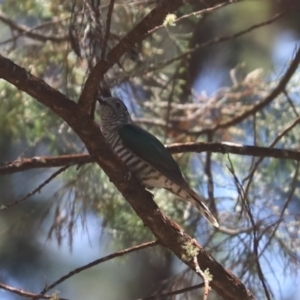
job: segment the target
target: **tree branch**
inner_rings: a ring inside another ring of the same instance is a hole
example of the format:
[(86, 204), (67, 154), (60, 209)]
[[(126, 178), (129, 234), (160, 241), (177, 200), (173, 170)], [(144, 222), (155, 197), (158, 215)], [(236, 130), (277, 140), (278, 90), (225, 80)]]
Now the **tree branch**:
[[(211, 6), (208, 8), (204, 8), (195, 12), (194, 12), (187, 14), (175, 19), (173, 23), (177, 23), (182, 20), (188, 18), (192, 16), (199, 16), (203, 17), (203, 16), (215, 11), (216, 10), (224, 7), (227, 5), (232, 4), (229, 2), (221, 2), (215, 6)], [(160, 25), (155, 27), (149, 31), (148, 30), (148, 35), (152, 34), (159, 29), (164, 28), (165, 25), (163, 24)]]
[[(182, 0), (163, 0), (124, 37), (121, 40), (107, 55), (106, 60), (100, 60), (92, 70), (87, 79), (78, 102), (79, 106), (86, 112), (88, 112), (96, 96), (99, 84), (102, 80), (105, 73), (127, 52), (133, 48), (135, 44), (145, 39), (151, 29), (162, 24), (167, 14), (172, 13), (188, 1)], [(220, 3), (229, 2), (231, 1), (217, 0), (210, 0), (209, 6), (212, 7)], [(208, 4), (206, 3), (202, 5), (207, 8)]]
[(199, 135), (205, 133), (213, 132), (219, 129), (223, 128), (227, 128), (241, 122), (242, 121), (258, 112), (268, 105), (277, 97), (284, 92), (289, 81), (296, 71), (299, 65), (300, 61), (300, 48), (297, 48), (296, 54), (294, 58), (291, 62), (290, 65), (284, 75), (281, 79), (278, 84), (270, 94), (257, 104), (250, 109), (235, 117), (227, 121), (217, 124), (211, 128), (202, 130), (197, 132), (192, 133)]
[(19, 159), (8, 163), (3, 164), (0, 168), (0, 175), (5, 175), (25, 171), (30, 169), (41, 168), (61, 167), (67, 165), (79, 165), (88, 163), (95, 162), (93, 158), (88, 154), (71, 154), (73, 155), (52, 156), (48, 156), (28, 158)]
[(64, 166), (55, 172), (48, 178), (42, 182), (39, 186), (25, 196), (13, 202), (6, 205), (2, 205), (0, 208), (0, 211), (2, 211), (10, 208), (26, 200), (36, 194), (40, 192), (42, 188), (52, 181), (55, 178), (70, 167), (71, 166), (68, 165)]
[[(141, 77), (144, 73), (148, 73), (162, 69), (168, 66), (173, 63), (182, 59), (193, 53), (197, 50), (201, 48), (212, 46), (221, 43), (237, 38), (251, 32), (264, 26), (269, 25), (276, 21), (287, 13), (293, 9), (293, 6), (292, 8), (288, 8), (285, 10), (276, 14), (271, 18), (267, 20), (250, 26), (246, 28), (235, 33), (218, 37), (203, 43), (193, 48), (188, 50), (181, 54), (177, 56), (148, 68), (146, 72), (144, 71), (139, 74)], [(223, 3), (224, 7), (225, 3)]]
[(2, 12), (0, 10), (0, 21), (1, 21), (12, 29), (17, 31), (24, 36), (43, 42), (45, 42), (49, 40), (53, 42), (59, 43), (68, 41), (69, 37), (68, 35), (56, 35), (58, 34), (49, 35), (42, 33), (38, 33), (34, 32), (35, 28), (31, 28), (24, 25), (21, 25), (16, 23)]
[[(197, 266), (193, 260), (197, 255), (198, 263), (202, 270), (208, 269), (213, 278), (209, 285), (222, 297), (229, 300), (240, 299), (254, 299), (253, 295), (246, 288), (240, 280), (230, 272), (226, 270), (192, 238), (184, 232), (182, 228), (162, 213), (152, 198), (151, 194), (145, 190), (137, 179), (131, 175), (124, 163), (117, 157), (107, 145), (98, 125), (74, 102), (58, 91), (52, 88), (40, 79), (32, 75), (23, 68), (22, 68), (0, 55), (0, 78), (2, 78), (33, 97), (50, 109), (65, 121), (77, 134), (85, 145), (88, 151), (95, 161), (105, 172), (144, 223), (151, 231), (157, 239), (159, 243), (171, 250), (178, 258), (186, 264), (197, 274)], [(187, 247), (192, 250), (194, 251), (187, 251)], [(194, 252), (194, 256), (190, 254)]]
[(112, 15), (113, 10), (114, 6), (115, 0), (110, 0), (109, 8), (108, 10), (106, 24), (106, 29), (102, 46), (101, 60), (105, 60), (106, 50), (110, 34), (110, 30)]
[(80, 267), (73, 270), (67, 274), (63, 276), (51, 284), (46, 286), (40, 293), (33, 298), (34, 299), (38, 299), (42, 297), (45, 293), (52, 289), (59, 284), (60, 284), (71, 277), (85, 270), (93, 267), (107, 261), (124, 255), (133, 252), (147, 248), (155, 246), (159, 244), (158, 241), (150, 241), (152, 242), (147, 242), (139, 245), (128, 248), (111, 254), (96, 260), (92, 262)]
[[(5, 290), (14, 294), (16, 294), (23, 297), (30, 298), (36, 297), (38, 294), (33, 293), (25, 291), (21, 289), (19, 289), (6, 285), (2, 283), (0, 283), (0, 289), (1, 289)], [(52, 299), (63, 300), (67, 300), (69, 299), (59, 297), (55, 298), (54, 297), (53, 295), (44, 295), (39, 298), (46, 299)]]
[(170, 297), (176, 295), (182, 294), (187, 292), (192, 291), (196, 289), (202, 288), (204, 287), (204, 283), (201, 283), (199, 284), (185, 288), (184, 288), (177, 290), (166, 293), (156, 294), (155, 295), (146, 297), (137, 300), (153, 300), (166, 299), (166, 297)]
[[(171, 154), (195, 152), (196, 153), (209, 152), (227, 154), (235, 154), (245, 156), (263, 157), (264, 158), (268, 157), (300, 161), (300, 152), (297, 150), (293, 150), (255, 146), (245, 145), (226, 142), (219, 143), (215, 142), (210, 143), (200, 142), (195, 143), (191, 142), (189, 143), (181, 143), (166, 145)], [(72, 155), (52, 156), (47, 156), (27, 158), (20, 159), (3, 164), (0, 168), (0, 175), (5, 175), (25, 171), (30, 169), (41, 168), (61, 167), (67, 165), (78, 165), (96, 162), (89, 154), (70, 154)], [(300, 122), (297, 118), (293, 123)]]
[[(193, 131), (189, 130), (175, 129), (170, 126), (173, 130), (177, 130), (178, 132), (185, 133), (190, 135), (199, 136), (199, 135), (212, 133), (219, 129), (224, 129), (237, 124), (243, 121), (249, 117), (253, 115), (264, 108), (268, 105), (282, 93), (285, 93), (286, 87), (289, 81), (296, 71), (299, 65), (300, 61), (300, 48), (296, 50), (296, 54), (294, 58), (291, 62), (285, 73), (277, 85), (270, 94), (259, 102), (255, 104), (250, 108), (235, 117), (225, 121), (218, 123), (211, 127)], [(164, 121), (158, 120), (151, 120), (143, 118), (133, 120), (138, 123), (143, 123), (165, 127), (167, 126)]]

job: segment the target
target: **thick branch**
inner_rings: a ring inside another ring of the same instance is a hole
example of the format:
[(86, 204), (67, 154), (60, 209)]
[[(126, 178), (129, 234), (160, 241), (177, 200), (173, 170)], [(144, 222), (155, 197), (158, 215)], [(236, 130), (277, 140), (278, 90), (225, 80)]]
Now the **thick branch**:
[[(151, 194), (145, 190), (134, 176), (130, 176), (128, 169), (106, 144), (103, 136), (97, 124), (82, 110), (77, 105), (62, 94), (11, 61), (0, 55), (0, 78), (4, 79), (23, 91), (30, 95), (46, 106), (68, 123), (71, 128), (76, 132), (85, 145), (90, 154), (96, 162), (107, 174), (144, 223), (152, 232), (161, 244), (169, 249), (195, 272), (198, 273), (198, 267), (200, 266), (202, 270), (208, 269), (213, 276), (213, 280), (211, 283), (212, 288), (225, 299), (254, 299), (253, 295), (247, 290), (240, 280), (231, 273), (226, 270), (207, 253), (204, 250), (199, 244), (188, 235), (174, 222), (165, 216), (159, 209), (153, 200)], [(199, 251), (197, 255), (198, 264), (194, 264), (194, 258), (189, 256), (186, 249), (187, 245)]]
[[(246, 145), (222, 142), (224, 143), (210, 143), (200, 142), (194, 143), (182, 143), (166, 145), (167, 149), (173, 154), (180, 153), (197, 152), (195, 153), (207, 152), (243, 155), (241, 156), (269, 157), (281, 159), (286, 159), (300, 161), (300, 152), (297, 150), (291, 150), (275, 148), (255, 146)], [(30, 169), (41, 168), (61, 167), (68, 165), (80, 165), (95, 162), (93, 158), (88, 154), (71, 154), (73, 155), (51, 156), (36, 157), (30, 158), (25, 158), (6, 163), (0, 166), (0, 175), (5, 175), (25, 171)]]

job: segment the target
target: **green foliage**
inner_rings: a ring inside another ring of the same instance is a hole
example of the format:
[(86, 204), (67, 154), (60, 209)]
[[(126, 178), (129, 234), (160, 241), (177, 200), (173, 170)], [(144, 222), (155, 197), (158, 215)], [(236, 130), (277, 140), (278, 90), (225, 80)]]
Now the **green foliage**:
[[(265, 107), (241, 121), (227, 127), (218, 127), (210, 132), (205, 131), (243, 114), (265, 98), (277, 86), (280, 75), (270, 79), (277, 70), (270, 72), (273, 43), (287, 25), (270, 25), (248, 33), (239, 39), (228, 38), (226, 43), (211, 42), (210, 49), (202, 44), (239, 31), (263, 20), (273, 13), (273, 1), (242, 1), (208, 13), (193, 14), (175, 23), (175, 19), (197, 11), (197, 5), (186, 5), (174, 14), (168, 14), (161, 27), (138, 43), (111, 68), (105, 76), (105, 80), (114, 94), (125, 99), (136, 122), (165, 143), (178, 143), (200, 141), (228, 141), (267, 147), (278, 137), (275, 147), (295, 150), (299, 148), (300, 140), (298, 125), (284, 133), (288, 126), (298, 117), (300, 97), (299, 88), (299, 72), (295, 74), (286, 89), (289, 96), (282, 94)], [(287, 266), (284, 271), (292, 271), (292, 262), (299, 252), (298, 238), (300, 189), (294, 179), (298, 163), (292, 161), (265, 157), (255, 170), (253, 178), (248, 177), (259, 158), (236, 155), (213, 154), (209, 165), (207, 153), (195, 154), (180, 154), (175, 157), (191, 185), (201, 194), (209, 199), (209, 181), (213, 181), (213, 197), (208, 203), (215, 204), (221, 225), (229, 231), (216, 232), (205, 224), (196, 211), (164, 190), (153, 190), (154, 199), (166, 214), (181, 225), (190, 234), (196, 236), (210, 253), (253, 287), (261, 286), (254, 261), (252, 224), (246, 208), (250, 207), (257, 226), (256, 230), (261, 242), (261, 249), (267, 246), (260, 258), (266, 265), (273, 252)], [(106, 25), (107, 2), (101, 3), (98, 17), (92, 14), (91, 7), (81, 1), (76, 2), (29, 0), (19, 2), (7, 0), (0, 5), (1, 11), (15, 22), (33, 28), (47, 22), (47, 26), (31, 31), (50, 38), (46, 41), (33, 38), (1, 24), (0, 29), (2, 39), (14, 39), (0, 46), (2, 53), (69, 97), (72, 101), (77, 101), (88, 73), (101, 56)], [(66, 231), (72, 237), (78, 216), (87, 216), (90, 211), (98, 215), (105, 232), (110, 235), (112, 244), (124, 247), (155, 239), (100, 168), (94, 164), (74, 166), (63, 173), (55, 186), (54, 195), (47, 204), (67, 210), (65, 226), (56, 229)], [(0, 81), (0, 129), (1, 141), (7, 142), (7, 148), (14, 149), (17, 142), (35, 149), (33, 155), (55, 155), (81, 153), (85, 151), (83, 144), (63, 121), (35, 100), (4, 81)], [(127, 1), (115, 3), (107, 50), (111, 49), (151, 10), (152, 6)], [(69, 26), (74, 26), (76, 33), (73, 38), (80, 48), (81, 58), (76, 55), (70, 41)], [(211, 70), (218, 76), (207, 77), (207, 86), (204, 91), (198, 87), (198, 80), (203, 81)], [(205, 91), (215, 84), (224, 73), (214, 93)], [(292, 199), (287, 209), (281, 212), (288, 197)], [(251, 228), (243, 233), (231, 233), (233, 230)], [(58, 36), (63, 36), (66, 40), (56, 41)], [(3, 181), (3, 186), (9, 186), (9, 180)], [(207, 174), (210, 167), (212, 179)], [(256, 294), (262, 299), (260, 289)], [(23, 185), (30, 184), (24, 179)], [(272, 264), (267, 271), (272, 271)]]

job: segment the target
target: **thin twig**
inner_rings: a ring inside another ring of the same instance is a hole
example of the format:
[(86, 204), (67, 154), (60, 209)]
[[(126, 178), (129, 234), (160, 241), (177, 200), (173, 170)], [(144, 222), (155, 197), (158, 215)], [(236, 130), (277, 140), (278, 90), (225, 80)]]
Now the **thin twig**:
[[(224, 2), (213, 7), (202, 9), (198, 11), (187, 14), (180, 17), (174, 20), (174, 23), (176, 23), (184, 19), (194, 16), (204, 15), (212, 12), (229, 4), (233, 4), (230, 2)], [(163, 28), (166, 26), (163, 24), (158, 26), (157, 26), (154, 28), (150, 30), (149, 30), (147, 34), (150, 35), (154, 33), (156, 31), (161, 28)]]
[[(267, 249), (276, 233), (277, 230), (279, 226), (283, 220), (284, 214), (288, 207), (292, 199), (296, 189), (298, 180), (299, 170), (299, 168), (300, 166), (298, 161), (294, 176), (289, 189), (289, 193), (285, 201), (280, 214), (273, 230), (272, 231), (268, 240), (264, 246), (260, 253), (260, 255), (262, 255), (266, 249)], [(261, 233), (264, 234), (264, 233), (265, 232)]]
[(217, 37), (211, 40), (198, 45), (182, 54), (155, 66), (156, 67), (148, 68), (147, 73), (155, 71), (163, 68), (168, 66), (176, 61), (180, 60), (190, 55), (199, 49), (202, 48), (215, 45), (219, 43), (225, 42), (239, 37), (251, 32), (252, 31), (271, 24), (283, 16), (293, 8), (289, 8), (277, 14), (276, 14), (271, 18), (265, 21), (255, 24), (233, 34)]
[(166, 299), (166, 297), (168, 297), (185, 293), (191, 291), (195, 290), (196, 289), (202, 288), (204, 287), (204, 283), (202, 283), (189, 287), (185, 288), (170, 292), (166, 293), (163, 293), (147, 297), (136, 299), (139, 300), (151, 300)]
[[(279, 134), (270, 145), (268, 148), (271, 150), (282, 137), (283, 137), (291, 130), (300, 122), (300, 117), (299, 117), (296, 119)], [(253, 167), (250, 173), (249, 174), (244, 180), (245, 181), (249, 179), (251, 181), (252, 178), (254, 173), (258, 167), (261, 162), (262, 162), (265, 157), (262, 156), (261, 158), (257, 160), (257, 161)], [(299, 153), (300, 155), (300, 152)]]
[[(214, 186), (213, 175), (211, 169), (212, 159), (211, 161), (212, 152), (210, 152), (208, 151), (206, 155), (205, 169), (205, 173), (207, 177), (207, 192), (210, 205), (210, 209), (214, 215), (217, 215), (217, 211), (214, 194)], [(207, 136), (207, 140), (209, 143), (212, 142), (213, 138), (213, 134), (208, 134)]]
[(110, 34), (110, 30), (112, 15), (113, 10), (114, 6), (115, 0), (111, 0), (109, 5), (108, 14), (107, 12), (106, 29), (105, 34), (102, 46), (101, 60), (105, 60), (106, 50), (109, 39)]
[(206, 269), (204, 272), (200, 267), (198, 261), (197, 256), (194, 256), (193, 260), (192, 260), (195, 266), (196, 273), (202, 277), (204, 285), (203, 298), (203, 300), (207, 300), (208, 294), (211, 288), (210, 287), (209, 283), (210, 281), (207, 274), (206, 273)]
[[(32, 298), (37, 296), (37, 294), (25, 291), (22, 289), (18, 289), (14, 287), (9, 286), (2, 283), (0, 283), (0, 289), (2, 289), (7, 291), (18, 295), (27, 298)], [(43, 295), (39, 298), (46, 299), (54, 299), (54, 295)], [(55, 296), (57, 297), (55, 299), (60, 300), (68, 300), (68, 299)]]
[[(195, 131), (177, 129), (178, 132), (182, 132), (191, 135), (195, 135), (197, 136), (214, 132), (219, 129), (224, 129), (235, 125), (241, 122), (260, 111), (268, 105), (282, 93), (286, 90), (286, 87), (292, 77), (296, 71), (299, 65), (300, 61), (300, 48), (296, 49), (296, 54), (290, 65), (281, 79), (277, 85), (269, 95), (262, 100), (258, 104), (254, 104), (251, 108), (246, 110), (240, 114), (235, 117), (223, 122), (215, 124), (214, 126)], [(139, 120), (135, 120), (137, 123), (143, 121), (141, 122), (166, 127), (165, 122), (158, 120), (151, 120), (141, 119)]]
[(68, 165), (61, 168), (57, 171), (55, 172), (41, 184), (35, 189), (27, 194), (27, 195), (7, 205), (3, 205), (0, 207), (0, 211), (3, 211), (8, 209), (26, 200), (34, 195), (39, 192), (40, 192), (41, 189), (49, 183), (60, 174), (70, 167), (70, 165)]
[(13, 161), (0, 165), (0, 175), (4, 175), (21, 172), (32, 169), (39, 168), (44, 168), (61, 167), (67, 165), (79, 165), (94, 162), (94, 159), (87, 154), (69, 154), (71, 155), (51, 156), (47, 156), (37, 157), (37, 156), (30, 158), (24, 158)]
[(100, 60), (96, 65), (91, 71), (86, 81), (78, 102), (78, 105), (85, 111), (89, 111), (96, 96), (99, 85), (105, 74), (126, 52), (133, 48), (136, 43), (141, 41), (145, 39), (145, 35), (149, 30), (155, 26), (160, 25), (163, 21), (167, 14), (177, 9), (184, 4), (185, 1), (181, 0), (174, 0), (170, 1), (166, 0), (163, 0), (147, 15), (126, 35), (122, 38), (120, 42), (111, 49), (107, 55), (105, 60)]
[(47, 292), (51, 289), (60, 284), (71, 277), (85, 270), (93, 267), (107, 261), (124, 255), (133, 252), (158, 245), (160, 243), (157, 241), (150, 241), (152, 242), (148, 242), (135, 246), (122, 250), (106, 256), (80, 267), (73, 270), (67, 274), (63, 276), (51, 284), (46, 286), (37, 296), (32, 299), (34, 300), (38, 299), (41, 297)]
[(286, 72), (277, 85), (270, 94), (257, 104), (250, 109), (239, 115), (229, 120), (222, 123), (217, 124), (211, 128), (198, 131), (193, 133), (198, 135), (210, 132), (214, 132), (218, 129), (227, 128), (231, 126), (235, 125), (243, 121), (247, 118), (253, 115), (264, 108), (268, 105), (285, 90), (288, 83), (296, 71), (299, 65), (300, 61), (300, 48), (298, 48), (295, 56)]
[(229, 170), (233, 176), (236, 187), (237, 187), (238, 193), (243, 201), (243, 207), (245, 207), (250, 220), (250, 222), (253, 228), (252, 235), (253, 233), (253, 251), (255, 255), (255, 262), (258, 276), (262, 284), (265, 293), (266, 299), (270, 300), (272, 299), (267, 283), (267, 281), (263, 272), (262, 269), (259, 259), (259, 245), (260, 237), (257, 236), (258, 232), (257, 231), (257, 227), (254, 225), (256, 224), (254, 218), (249, 201), (249, 199), (247, 196), (248, 192), (245, 192), (245, 191), (242, 185), (236, 175), (234, 169), (233, 164), (231, 160), (229, 154), (228, 156), (227, 154), (229, 163), (230, 163)]
[(293, 102), (293, 101), (289, 95), (286, 89), (283, 91), (283, 93), (286, 97), (289, 103), (292, 108), (293, 111), (298, 118), (299, 116), (299, 114)]
[[(57, 42), (59, 43), (63, 42), (68, 41), (69, 36), (67, 35), (48, 35), (43, 33), (39, 33), (33, 32), (37, 28), (31, 28), (24, 25), (22, 25), (18, 24), (11, 19), (6, 16), (5, 14), (0, 11), (0, 20), (12, 29), (17, 31), (23, 35), (24, 36), (43, 42), (45, 42), (49, 40), (53, 42)], [(15, 37), (13, 40), (17, 39)]]

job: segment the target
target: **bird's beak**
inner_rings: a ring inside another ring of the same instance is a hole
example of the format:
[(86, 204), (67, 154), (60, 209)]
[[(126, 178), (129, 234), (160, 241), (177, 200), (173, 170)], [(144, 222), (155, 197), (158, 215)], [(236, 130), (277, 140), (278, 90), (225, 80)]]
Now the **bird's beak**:
[(108, 104), (104, 97), (100, 96), (98, 98), (97, 96), (97, 101), (98, 101), (100, 105), (108, 105)]

